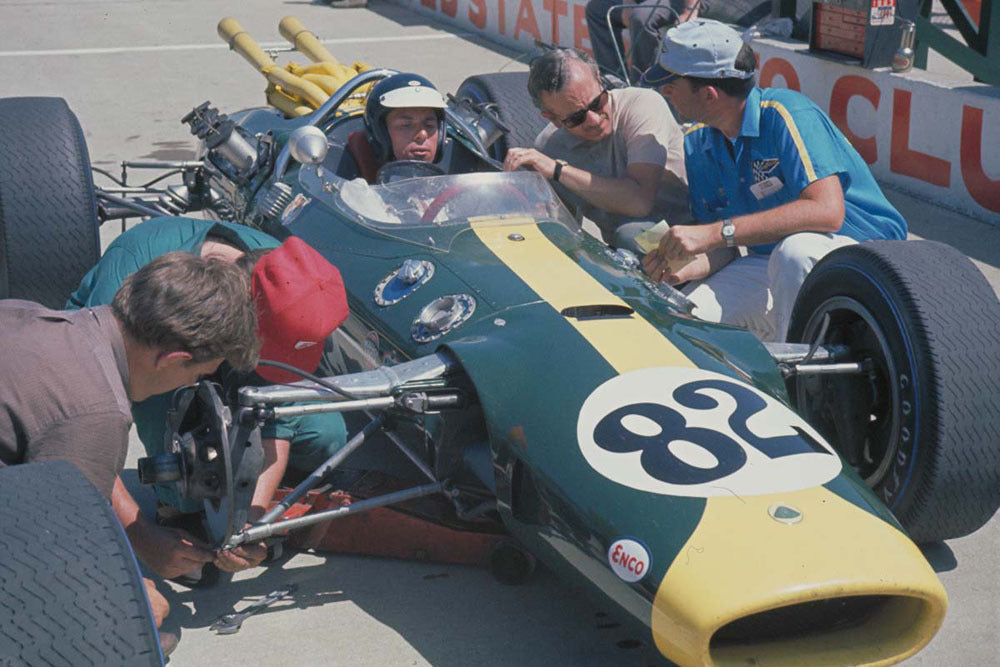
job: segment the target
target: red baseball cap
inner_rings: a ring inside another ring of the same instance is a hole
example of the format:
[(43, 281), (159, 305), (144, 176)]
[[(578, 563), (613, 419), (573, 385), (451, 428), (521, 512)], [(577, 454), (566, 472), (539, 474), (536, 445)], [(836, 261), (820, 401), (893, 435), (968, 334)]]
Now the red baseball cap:
[[(350, 314), (340, 272), (305, 242), (294, 236), (287, 239), (281, 246), (265, 255), (257, 262), (252, 275), (252, 293), (257, 309), (261, 359), (285, 363), (310, 373), (315, 371), (321, 359), (325, 340)], [(294, 373), (270, 366), (258, 365), (255, 371), (266, 380), (276, 383), (294, 382), (303, 379)]]

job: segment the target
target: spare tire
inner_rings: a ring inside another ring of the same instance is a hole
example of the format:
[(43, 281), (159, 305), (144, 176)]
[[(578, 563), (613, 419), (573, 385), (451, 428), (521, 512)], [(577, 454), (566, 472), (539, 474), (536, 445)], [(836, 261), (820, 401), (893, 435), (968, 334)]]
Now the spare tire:
[(109, 504), (70, 462), (54, 460), (0, 468), (0, 514), (3, 528), (0, 532), (0, 591), (0, 664), (23, 665), (85, 664), (145, 667), (163, 664), (158, 635), (136, 560), (123, 530)]
[(51, 308), (61, 309), (86, 273), (99, 259), (99, 224), (89, 157), (83, 133), (77, 119), (62, 98), (26, 97), (0, 99), (0, 298), (19, 298), (38, 302)]
[(790, 342), (846, 344), (854, 361), (863, 362), (867, 371), (860, 376), (824, 375), (798, 377), (791, 392), (801, 414), (831, 442), (896, 516), (915, 541), (928, 542), (970, 534), (989, 521), (1000, 505), (1000, 343), (1000, 301), (980, 271), (960, 252), (945, 244), (927, 241), (874, 241), (835, 250), (816, 264), (803, 285), (794, 308), (788, 338)]
[(533, 147), (537, 136), (548, 124), (532, 101), (527, 89), (528, 72), (502, 72), (469, 76), (459, 87), (455, 96), (459, 99), (467, 99), (476, 104), (487, 104), (495, 106), (500, 121), (510, 130), (490, 147), (490, 156), (502, 162), (510, 147)]

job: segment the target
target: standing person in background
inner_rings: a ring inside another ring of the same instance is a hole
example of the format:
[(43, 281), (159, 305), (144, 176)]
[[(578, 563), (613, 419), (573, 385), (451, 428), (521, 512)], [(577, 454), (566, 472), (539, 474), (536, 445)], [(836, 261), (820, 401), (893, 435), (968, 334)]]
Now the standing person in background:
[[(618, 56), (630, 55), (631, 63), (629, 74), (633, 84), (638, 81), (643, 71), (654, 64), (664, 29), (697, 17), (702, 3), (698, 0), (587, 0), (585, 17), (594, 57), (601, 70), (625, 79)], [(628, 27), (632, 53), (626, 53), (621, 34)], [(624, 4), (630, 7), (612, 10), (612, 8)], [(608, 14), (609, 10), (612, 30), (608, 29)]]

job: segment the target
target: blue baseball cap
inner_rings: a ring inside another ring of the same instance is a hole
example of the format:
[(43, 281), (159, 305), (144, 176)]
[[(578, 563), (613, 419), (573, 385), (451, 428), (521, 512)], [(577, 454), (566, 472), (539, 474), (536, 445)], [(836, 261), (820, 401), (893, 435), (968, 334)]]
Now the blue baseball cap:
[(712, 79), (730, 78), (747, 79), (753, 76), (754, 72), (746, 72), (736, 69), (735, 60), (744, 44), (741, 34), (727, 25), (714, 20), (701, 18), (685, 22), (667, 31), (659, 49), (657, 62), (643, 73), (638, 85), (646, 87), (658, 87), (666, 84), (681, 76), (687, 76)]

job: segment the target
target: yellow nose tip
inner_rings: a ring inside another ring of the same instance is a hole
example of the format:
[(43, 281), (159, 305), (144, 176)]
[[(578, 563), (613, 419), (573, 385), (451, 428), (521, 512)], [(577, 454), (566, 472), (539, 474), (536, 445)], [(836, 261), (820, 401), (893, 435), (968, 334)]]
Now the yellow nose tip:
[(818, 487), (790, 493), (745, 497), (709, 498), (702, 520), (669, 569), (656, 593), (650, 624), (659, 652), (681, 665), (892, 664), (913, 655), (931, 639), (942, 623), (948, 600), (943, 587), (916, 546), (896, 528), (824, 488)]

